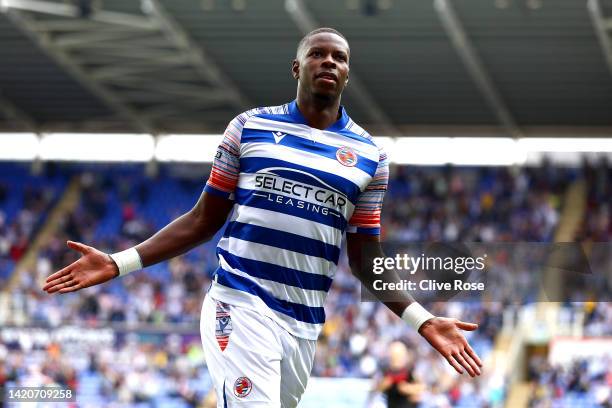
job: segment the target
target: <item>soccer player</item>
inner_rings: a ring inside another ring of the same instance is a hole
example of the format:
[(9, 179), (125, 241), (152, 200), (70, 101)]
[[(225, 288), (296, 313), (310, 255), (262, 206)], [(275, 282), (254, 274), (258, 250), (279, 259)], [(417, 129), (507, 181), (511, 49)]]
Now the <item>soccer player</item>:
[[(230, 121), (215, 157), (211, 174), (201, 196), (195, 206), (147, 240), (130, 249), (110, 255), (78, 242), (68, 241), (67, 246), (82, 253), (79, 260), (48, 277), (44, 290), (50, 293), (65, 293), (102, 283), (135, 270), (175, 257), (212, 238), (223, 225), (231, 211), (231, 217), (217, 248), (219, 264), (202, 308), (201, 333), (206, 359), (221, 407), (295, 407), (305, 389), (313, 363), (316, 341), (325, 319), (324, 303), (339, 257), (342, 237), (346, 233), (348, 257), (352, 272), (370, 288), (373, 273), (367, 273), (370, 257), (364, 256), (363, 247), (374, 245), (379, 256), (383, 254), (379, 242), (380, 214), (388, 177), (388, 159), (369, 134), (353, 122), (340, 102), (342, 91), (349, 81), (350, 50), (347, 40), (335, 29), (323, 28), (308, 33), (299, 43), (291, 71), (297, 82), (297, 99), (280, 106), (251, 109)], [(478, 325), (432, 315), (406, 294), (398, 301), (385, 303), (394, 313), (416, 329), (459, 373), (480, 374), (481, 363), (460, 330), (475, 330)]]

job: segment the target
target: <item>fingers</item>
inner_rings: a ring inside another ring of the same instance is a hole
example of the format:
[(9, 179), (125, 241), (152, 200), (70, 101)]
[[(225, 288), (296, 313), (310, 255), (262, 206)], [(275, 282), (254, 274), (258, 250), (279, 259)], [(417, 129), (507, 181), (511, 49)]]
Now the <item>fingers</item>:
[(65, 268), (60, 271), (55, 273), (47, 278), (47, 284), (42, 289), (48, 291), (55, 286), (63, 283), (68, 281), (73, 278), (70, 273), (71, 269)]
[[(46, 278), (46, 284), (43, 288), (43, 290), (52, 293), (59, 290), (56, 286), (65, 282), (69, 279), (68, 275), (74, 270), (75, 265), (78, 261), (73, 263)], [(90, 252), (92, 248), (88, 246), (81, 243), (69, 240), (67, 242), (67, 246), (72, 249), (77, 251), (84, 255)]]
[[(467, 342), (465, 342), (464, 348), (461, 352), (461, 355), (464, 361), (468, 363), (473, 371), (479, 375), (480, 371), (478, 367), (482, 367), (482, 362), (478, 356)], [(456, 321), (456, 326), (460, 329), (470, 331), (476, 330), (478, 328), (478, 324), (460, 321)]]
[(76, 291), (82, 288), (83, 288), (82, 284), (74, 282), (72, 282), (74, 283), (70, 286), (63, 288), (59, 290), (59, 293), (66, 293)]
[[(48, 277), (47, 276), (46, 282), (48, 283), (52, 281), (62, 277), (70, 273), (74, 264), (74, 263), (70, 265), (53, 274)], [(49, 285), (46, 285), (43, 289), (43, 290), (47, 290), (45, 288)]]
[(475, 377), (476, 373), (471, 366), (464, 358), (461, 353), (454, 353), (452, 356), (468, 373), (471, 377)]
[(42, 289), (47, 291), (47, 293), (52, 293), (56, 292), (62, 288), (66, 286), (67, 283), (73, 280), (73, 276), (69, 273), (66, 274), (46, 284)]
[(452, 356), (448, 355), (450, 356), (445, 356), (445, 357), (448, 362), (459, 374), (463, 374), (463, 369), (462, 369), (460, 364), (452, 358)]
[(67, 246), (72, 249), (82, 253), (84, 255), (88, 253), (91, 249), (92, 248), (88, 246), (78, 242), (70, 241), (71, 240), (67, 241)]
[(466, 362), (467, 362), (474, 373), (476, 375), (480, 375), (481, 373), (480, 369), (475, 361), (469, 356), (465, 350), (463, 350), (462, 352), (461, 350), (461, 355)]
[(478, 328), (478, 324), (465, 322), (459, 321), (457, 321), (456, 324), (457, 327), (463, 330), (470, 331), (476, 330)]
[(51, 294), (57, 292), (62, 293), (66, 293), (75, 291), (86, 287), (81, 283), (74, 279), (70, 279), (62, 283), (59, 283), (48, 290), (48, 293)]
[(469, 344), (466, 343), (465, 348), (465, 350), (470, 357), (481, 367), (483, 366), (482, 362), (478, 356), (474, 351)]

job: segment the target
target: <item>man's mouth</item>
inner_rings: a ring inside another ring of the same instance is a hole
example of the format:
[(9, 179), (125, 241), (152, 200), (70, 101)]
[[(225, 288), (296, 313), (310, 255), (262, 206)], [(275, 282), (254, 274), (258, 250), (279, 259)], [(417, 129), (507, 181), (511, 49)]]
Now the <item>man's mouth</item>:
[(330, 72), (324, 72), (317, 75), (316, 78), (319, 79), (319, 78), (329, 80), (336, 82), (337, 82), (338, 79), (336, 75)]

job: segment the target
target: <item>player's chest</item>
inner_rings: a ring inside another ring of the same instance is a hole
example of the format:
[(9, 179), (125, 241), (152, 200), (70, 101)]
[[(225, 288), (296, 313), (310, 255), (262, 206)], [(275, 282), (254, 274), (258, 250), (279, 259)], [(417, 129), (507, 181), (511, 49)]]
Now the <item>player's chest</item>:
[[(338, 138), (331, 143), (328, 136), (314, 128), (310, 134), (293, 134), (288, 132), (256, 130), (250, 129), (242, 135), (240, 154), (242, 167), (256, 168), (258, 173), (273, 167), (275, 171), (284, 170), (295, 175), (302, 174), (315, 178), (332, 188), (350, 195), (351, 185), (362, 191), (370, 181), (376, 170), (377, 162), (371, 160), (372, 152), (364, 153), (363, 149), (355, 148), (349, 141)], [(257, 160), (258, 165), (253, 166), (253, 160)]]

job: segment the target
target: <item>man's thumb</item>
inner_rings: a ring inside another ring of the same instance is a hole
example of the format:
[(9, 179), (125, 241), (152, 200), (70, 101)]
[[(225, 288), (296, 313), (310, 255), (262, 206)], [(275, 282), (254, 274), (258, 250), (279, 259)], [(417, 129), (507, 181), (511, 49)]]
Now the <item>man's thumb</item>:
[(67, 241), (67, 246), (70, 248), (80, 252), (83, 254), (85, 254), (88, 252), (89, 248), (89, 247), (81, 243), (72, 241), (68, 240), (70, 241)]
[(476, 330), (478, 328), (478, 324), (474, 323), (470, 323), (466, 322), (458, 321), (456, 324), (460, 329), (470, 331)]

